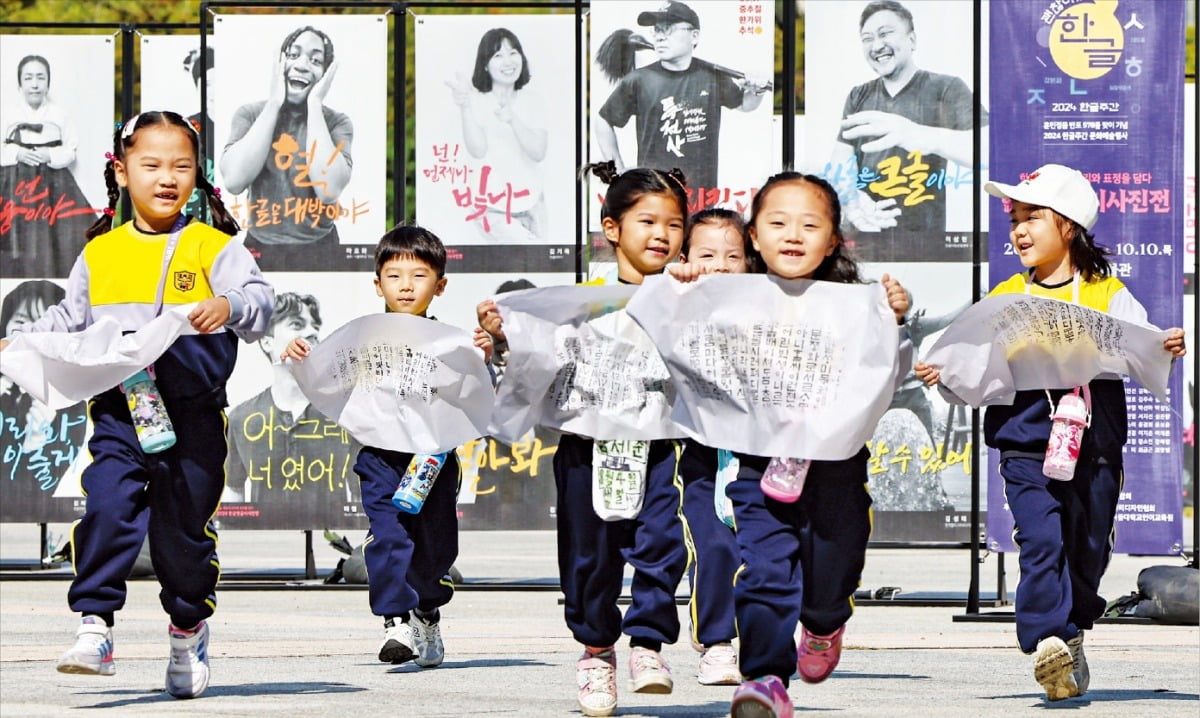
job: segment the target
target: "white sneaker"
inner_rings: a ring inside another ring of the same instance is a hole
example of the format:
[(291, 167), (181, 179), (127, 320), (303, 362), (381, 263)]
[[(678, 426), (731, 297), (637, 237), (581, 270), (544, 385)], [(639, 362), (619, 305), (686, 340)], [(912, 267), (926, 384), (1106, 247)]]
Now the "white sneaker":
[(1035, 660), (1034, 671), (1035, 680), (1041, 685), (1049, 701), (1056, 701), (1080, 695), (1073, 673), (1075, 668), (1071, 652), (1066, 643), (1060, 638), (1052, 636), (1043, 639), (1038, 643)]
[(385, 624), (385, 638), (379, 649), (378, 657), (379, 661), (394, 664), (401, 664), (411, 660), (417, 656), (413, 646), (413, 632), (411, 626), (406, 623), (397, 623), (392, 619), (386, 619)]
[(722, 643), (713, 645), (706, 649), (699, 662), (698, 675), (698, 682), (702, 685), (738, 685), (741, 681), (737, 652), (730, 643)]
[(433, 615), (433, 620), (423, 619), (414, 611), (411, 618), (412, 640), (417, 656), (415, 663), (422, 667), (435, 667), (441, 664), (444, 658), (444, 647), (440, 632), (440, 616), (437, 611)]
[(208, 650), (209, 628), (205, 620), (191, 631), (180, 629), (173, 625), (169, 625), (169, 634), (171, 654), (166, 676), (166, 688), (168, 693), (177, 698), (192, 698), (200, 696), (208, 686), (210, 674)]
[(1073, 675), (1078, 691), (1077, 695), (1083, 695), (1088, 689), (1090, 682), (1090, 672), (1083, 649), (1084, 631), (1080, 630), (1076, 637), (1066, 642), (1074, 664)]
[(63, 673), (111, 676), (115, 674), (114, 649), (111, 629), (98, 616), (84, 615), (76, 632), (76, 641), (72, 648), (65, 652), (58, 661), (57, 670)]

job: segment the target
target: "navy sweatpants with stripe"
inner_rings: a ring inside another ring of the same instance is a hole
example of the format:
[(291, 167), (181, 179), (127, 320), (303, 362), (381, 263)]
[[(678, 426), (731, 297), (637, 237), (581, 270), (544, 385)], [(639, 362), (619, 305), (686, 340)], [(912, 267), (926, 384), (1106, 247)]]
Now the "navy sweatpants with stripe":
[[(557, 491), (557, 529), (560, 582), (565, 598), (565, 619), (574, 639), (587, 646), (606, 647), (615, 644), (622, 633), (652, 643), (674, 643), (681, 629), (674, 594), (686, 568), (687, 556), (680, 513), (682, 490), (676, 471), (680, 442), (665, 440), (651, 442), (647, 470), (647, 484), (641, 512), (637, 518), (606, 522), (596, 515), (592, 503), (592, 440), (572, 435), (562, 435), (553, 462)], [(622, 589), (625, 563), (634, 567), (630, 603), (623, 620), (617, 602)]]
[(737, 635), (734, 613), (733, 592), (733, 576), (741, 562), (737, 541), (732, 529), (720, 520), (715, 511), (714, 498), (717, 467), (717, 449), (689, 440), (681, 456), (679, 472), (684, 488), (683, 514), (690, 552), (688, 574), (691, 585), (691, 599), (689, 607), (692, 625), (692, 640), (705, 646), (732, 641)]
[(1005, 482), (1005, 492), (1016, 526), (1015, 540), (1019, 548), (1020, 575), (1015, 598), (1016, 629), (1019, 646), (1026, 653), (1032, 653), (1041, 639), (1054, 636), (1067, 640), (1090, 628), (1103, 613), (1106, 603), (1097, 591), (1112, 554), (1114, 517), (1123, 479), (1121, 466), (1081, 457), (1072, 481), (1060, 481), (1047, 478), (1042, 471), (1042, 459), (1009, 456), (1000, 463), (1000, 470)]
[(95, 430), (88, 445), (93, 461), (83, 472), (82, 487), (86, 497), (86, 512), (71, 530), (76, 574), (67, 595), (72, 610), (83, 614), (112, 613), (124, 607), (127, 591), (126, 581), (147, 535), (155, 574), (161, 586), (160, 602), (176, 626), (189, 628), (212, 615), (216, 607), (215, 587), (219, 577), (215, 529), (212, 523), (224, 487), (226, 447), (226, 415), (214, 402), (166, 402), (168, 413), (172, 415), (177, 444), (163, 452), (146, 455), (139, 445), (124, 394), (114, 388), (94, 398), (88, 407)]
[(393, 505), (391, 499), (414, 454), (364, 447), (359, 452), (354, 469), (360, 478), (362, 503), (369, 520), (369, 534), (364, 544), (364, 557), (368, 575), (369, 601), (373, 615), (406, 618), (414, 607), (427, 614), (449, 602), (453, 595), (453, 584), (447, 575), (458, 554), (457, 494), (460, 477), (456, 453), (450, 452), (421, 509), (416, 515), (402, 512)]
[(845, 460), (812, 462), (801, 498), (796, 503), (782, 503), (764, 496), (758, 483), (769, 459), (737, 453), (741, 465), (737, 479), (726, 489), (734, 507), (737, 540), (743, 565), (735, 577), (734, 596), (740, 644), (740, 665), (743, 675), (752, 679), (774, 674), (786, 683), (796, 670), (797, 652), (794, 634), (798, 620), (813, 634), (826, 635), (845, 625), (852, 613), (854, 592), (860, 582), (871, 525), (871, 500), (866, 487), (868, 451), (865, 447), (855, 456)]

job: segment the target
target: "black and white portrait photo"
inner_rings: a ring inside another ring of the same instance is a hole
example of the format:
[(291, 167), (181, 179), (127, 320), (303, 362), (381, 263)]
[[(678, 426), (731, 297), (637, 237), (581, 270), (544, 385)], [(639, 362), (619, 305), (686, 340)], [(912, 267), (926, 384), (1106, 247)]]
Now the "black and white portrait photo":
[(213, 31), (223, 55), (214, 67), (216, 85), (208, 93), (217, 100), (214, 110), (217, 183), (226, 193), (225, 200), (244, 230), (243, 241), (264, 271), (369, 269), (371, 249), (383, 231), (391, 212), (385, 198), (387, 27), (381, 16), (257, 15), (217, 15)]
[(113, 105), (113, 43), (111, 37), (87, 36), (0, 35), (0, 277), (66, 277), (85, 242), (84, 232), (97, 219), (99, 208), (107, 205), (103, 172), (106, 151), (111, 151), (113, 128), (107, 109)]

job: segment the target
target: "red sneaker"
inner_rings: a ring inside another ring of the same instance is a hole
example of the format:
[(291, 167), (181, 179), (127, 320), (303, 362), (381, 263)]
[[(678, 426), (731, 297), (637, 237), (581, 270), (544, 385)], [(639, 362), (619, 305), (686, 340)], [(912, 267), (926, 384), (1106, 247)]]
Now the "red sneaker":
[(797, 670), (801, 679), (808, 683), (818, 683), (824, 681), (834, 670), (839, 663), (845, 626), (826, 636), (818, 636), (803, 628), (801, 639), (798, 645), (798, 653)]

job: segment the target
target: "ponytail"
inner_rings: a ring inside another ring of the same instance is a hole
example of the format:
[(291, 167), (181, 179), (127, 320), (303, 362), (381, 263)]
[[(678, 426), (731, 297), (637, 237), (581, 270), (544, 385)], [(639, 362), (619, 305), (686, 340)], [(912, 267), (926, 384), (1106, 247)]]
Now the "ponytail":
[(608, 160), (600, 162), (590, 163), (583, 166), (580, 172), (580, 177), (585, 179), (589, 172), (595, 176), (606, 185), (611, 185), (619, 175), (613, 160)]
[(196, 186), (206, 195), (210, 212), (211, 226), (231, 236), (236, 235), (241, 229), (236, 220), (223, 203), (219, 192), (202, 172), (197, 171)]

